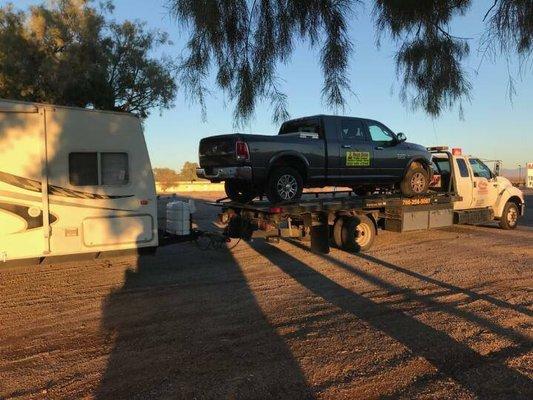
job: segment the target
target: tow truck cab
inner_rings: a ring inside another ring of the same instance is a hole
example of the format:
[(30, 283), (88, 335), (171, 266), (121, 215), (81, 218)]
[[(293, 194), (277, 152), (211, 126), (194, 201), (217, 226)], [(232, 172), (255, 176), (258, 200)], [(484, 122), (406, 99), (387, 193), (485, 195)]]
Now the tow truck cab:
[(496, 161), (494, 170), (490, 169), (482, 160), (476, 157), (463, 155), (461, 149), (454, 149), (450, 152), (447, 147), (435, 147), (427, 149), (432, 153), (433, 178), (430, 186), (433, 190), (453, 192), (461, 198), (453, 204), (456, 219), (455, 223), (481, 223), (485, 221), (498, 220), (503, 229), (514, 229), (517, 225), (518, 217), (524, 214), (525, 204), (523, 193), (510, 182), (507, 178), (499, 176), (500, 161)]

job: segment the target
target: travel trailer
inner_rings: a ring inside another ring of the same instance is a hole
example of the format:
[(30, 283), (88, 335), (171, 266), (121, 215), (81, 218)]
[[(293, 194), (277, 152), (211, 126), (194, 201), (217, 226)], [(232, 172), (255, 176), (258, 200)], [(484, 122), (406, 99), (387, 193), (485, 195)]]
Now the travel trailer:
[(140, 120), (131, 114), (4, 100), (0, 100), (0, 262), (19, 259), (142, 248), (150, 248), (158, 246), (157, 203), (154, 179)]

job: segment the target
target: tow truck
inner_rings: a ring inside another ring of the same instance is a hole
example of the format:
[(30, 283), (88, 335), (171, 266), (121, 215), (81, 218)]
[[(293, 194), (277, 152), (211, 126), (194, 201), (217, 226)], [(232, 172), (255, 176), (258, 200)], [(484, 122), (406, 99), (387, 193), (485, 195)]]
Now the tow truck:
[(493, 171), (478, 157), (463, 155), (461, 149), (440, 146), (428, 148), (432, 155), (432, 168), (431, 189), (426, 195), (408, 198), (393, 192), (380, 192), (365, 196), (357, 196), (351, 191), (312, 192), (296, 202), (272, 204), (261, 199), (245, 204), (223, 199), (208, 204), (220, 207), (217, 225), (223, 228), (227, 237), (248, 240), (259, 237), (275, 242), (283, 238), (310, 240), (312, 250), (328, 254), (331, 245), (352, 252), (366, 251), (370, 249), (380, 229), (389, 231), (400, 232), (446, 227), (456, 224), (482, 224), (497, 220), (501, 229), (515, 229), (519, 218), (524, 214), (525, 204), (523, 193), (506, 178), (499, 176), (501, 162), (496, 161)]

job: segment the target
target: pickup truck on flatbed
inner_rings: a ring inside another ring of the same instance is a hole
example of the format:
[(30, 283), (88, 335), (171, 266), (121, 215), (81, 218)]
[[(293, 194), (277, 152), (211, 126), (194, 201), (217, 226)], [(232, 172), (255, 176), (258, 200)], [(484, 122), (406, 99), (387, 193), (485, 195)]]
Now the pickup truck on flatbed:
[(367, 251), (371, 246), (379, 229), (400, 232), (450, 226), (454, 224), (482, 224), (497, 220), (502, 229), (515, 229), (519, 218), (525, 212), (524, 194), (507, 179), (499, 176), (499, 162), (493, 172), (477, 157), (463, 156), (458, 148), (451, 152), (445, 147), (431, 148), (433, 176), (431, 187), (427, 194), (408, 198), (396, 193), (357, 196), (352, 192), (338, 192), (306, 194), (300, 201), (276, 204), (260, 201), (245, 204), (223, 199), (211, 204), (221, 207), (219, 226), (224, 227), (226, 235), (233, 238), (263, 237), (269, 240), (277, 240), (281, 237), (310, 239), (312, 248), (317, 251), (328, 252), (330, 243), (348, 251)]
[(406, 142), (404, 133), (396, 134), (380, 122), (368, 119), (336, 116), (318, 115), (288, 121), (282, 124), (277, 136), (233, 134), (208, 137), (201, 140), (199, 148), (200, 167), (197, 171), (198, 176), (214, 182), (225, 181), (226, 194), (234, 201), (246, 203), (265, 193), (272, 203), (294, 201), (300, 198), (304, 187), (344, 186), (351, 187), (358, 195), (372, 192), (377, 188), (400, 189), (403, 195), (408, 197), (426, 193), (431, 179), (430, 154), (423, 146)]

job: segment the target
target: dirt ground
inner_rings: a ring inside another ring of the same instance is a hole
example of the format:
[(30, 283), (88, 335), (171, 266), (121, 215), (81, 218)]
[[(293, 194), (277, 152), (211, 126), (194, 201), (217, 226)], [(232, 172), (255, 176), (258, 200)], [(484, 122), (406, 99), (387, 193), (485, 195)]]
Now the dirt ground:
[[(328, 256), (309, 253), (307, 244), (286, 241), (276, 245), (259, 240), (223, 250), (201, 250), (194, 244), (180, 244), (163, 248), (154, 257), (121, 256), (36, 266), (0, 267), (0, 398), (193, 399), (506, 399), (533, 398), (532, 304), (533, 271), (533, 208), (529, 208), (525, 226), (515, 231), (503, 231), (490, 227), (457, 227), (401, 235), (382, 231), (370, 253), (355, 256), (335, 249)], [(200, 225), (207, 228), (217, 209), (200, 203), (197, 217)]]

